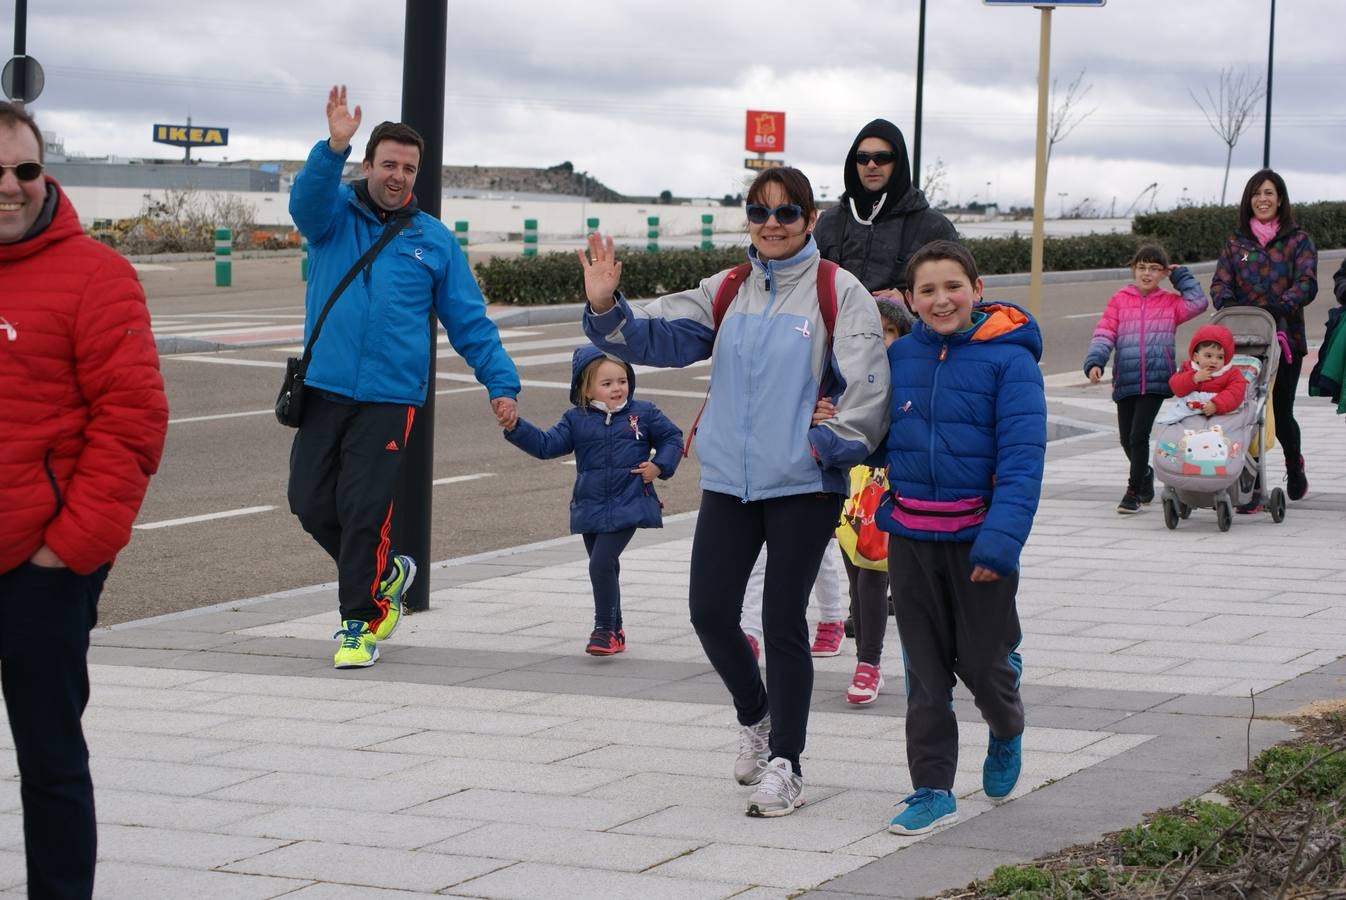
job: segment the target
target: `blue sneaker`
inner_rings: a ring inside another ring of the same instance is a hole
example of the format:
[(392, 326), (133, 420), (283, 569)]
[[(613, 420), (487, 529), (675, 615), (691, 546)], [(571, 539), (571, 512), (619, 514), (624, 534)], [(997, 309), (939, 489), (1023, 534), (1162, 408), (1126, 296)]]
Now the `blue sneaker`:
[(949, 791), (921, 788), (903, 799), (906, 808), (893, 819), (888, 827), (889, 832), (901, 835), (917, 835), (926, 833), (938, 827), (953, 823), (957, 820), (956, 800)]
[(1002, 799), (1010, 794), (1014, 788), (1020, 775), (1022, 760), (1021, 743), (1022, 735), (1017, 735), (1011, 739), (1003, 740), (991, 735), (989, 739), (988, 751), (983, 767), (983, 789), (987, 797), (994, 800)]

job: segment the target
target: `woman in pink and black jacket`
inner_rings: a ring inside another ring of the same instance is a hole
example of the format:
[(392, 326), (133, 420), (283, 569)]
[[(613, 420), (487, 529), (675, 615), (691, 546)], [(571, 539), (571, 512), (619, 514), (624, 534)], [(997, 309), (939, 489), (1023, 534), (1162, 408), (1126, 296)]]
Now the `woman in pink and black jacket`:
[[(1262, 169), (1251, 176), (1242, 195), (1237, 230), (1230, 236), (1221, 252), (1211, 284), (1211, 295), (1215, 309), (1238, 305), (1258, 306), (1272, 315), (1282, 340), (1282, 354), (1271, 396), (1275, 425), (1275, 436), (1285, 455), (1288, 498), (1295, 502), (1304, 498), (1308, 487), (1298, 425), (1293, 414), (1293, 403), (1307, 348), (1303, 310), (1317, 295), (1317, 250), (1310, 236), (1296, 224), (1284, 179), (1272, 169)], [(1237, 508), (1240, 513), (1256, 512), (1260, 507), (1261, 484), (1250, 502)]]
[[(1158, 245), (1141, 245), (1132, 261), (1133, 283), (1112, 295), (1092, 337), (1082, 369), (1094, 384), (1100, 381), (1109, 358), (1115, 353), (1113, 368), (1113, 400), (1117, 405), (1120, 442), (1130, 464), (1127, 489), (1116, 510), (1122, 514), (1136, 513), (1154, 497), (1153, 469), (1149, 467), (1149, 441), (1151, 428), (1163, 400), (1171, 396), (1168, 381), (1175, 371), (1175, 337), (1177, 326), (1203, 313), (1208, 303), (1195, 276), (1186, 267), (1170, 265), (1166, 252)], [(1163, 290), (1159, 286), (1165, 274), (1179, 293)]]

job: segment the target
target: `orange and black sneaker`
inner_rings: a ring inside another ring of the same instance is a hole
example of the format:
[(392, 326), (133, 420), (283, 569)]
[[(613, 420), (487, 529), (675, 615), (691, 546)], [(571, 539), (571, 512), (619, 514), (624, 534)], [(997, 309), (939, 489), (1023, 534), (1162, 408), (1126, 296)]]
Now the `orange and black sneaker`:
[(625, 651), (625, 638), (624, 631), (620, 629), (614, 630), (609, 628), (599, 627), (594, 629), (590, 636), (585, 652), (589, 655), (607, 657)]

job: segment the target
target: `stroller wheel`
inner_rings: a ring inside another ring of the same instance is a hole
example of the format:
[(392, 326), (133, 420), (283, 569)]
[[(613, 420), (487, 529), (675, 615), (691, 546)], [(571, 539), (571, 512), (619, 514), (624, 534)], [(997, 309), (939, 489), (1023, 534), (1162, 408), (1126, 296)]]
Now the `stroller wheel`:
[(1275, 524), (1283, 521), (1285, 517), (1286, 505), (1286, 497), (1281, 488), (1277, 487), (1271, 493), (1268, 504), (1269, 511)]
[(1166, 527), (1170, 530), (1176, 530), (1179, 519), (1179, 513), (1176, 502), (1170, 498), (1165, 497), (1163, 501), (1163, 508), (1164, 520)]
[(1191, 514), (1191, 507), (1180, 501), (1178, 503), (1178, 514), (1181, 519), (1185, 520), (1189, 518)]
[(1224, 532), (1229, 531), (1232, 523), (1232, 507), (1227, 499), (1222, 498), (1216, 501), (1215, 511), (1217, 518), (1217, 524), (1219, 531)]

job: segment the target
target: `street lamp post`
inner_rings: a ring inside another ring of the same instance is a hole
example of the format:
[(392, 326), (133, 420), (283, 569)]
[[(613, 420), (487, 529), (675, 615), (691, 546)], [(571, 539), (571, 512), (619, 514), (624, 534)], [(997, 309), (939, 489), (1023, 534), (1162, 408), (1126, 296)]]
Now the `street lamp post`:
[(1275, 0), (1271, 0), (1270, 7), (1270, 19), (1267, 74), (1266, 85), (1266, 106), (1264, 128), (1264, 140), (1263, 169), (1270, 168), (1270, 154), (1272, 107), (1272, 85), (1276, 4)]
[[(447, 0), (406, 0), (401, 119), (423, 136), (424, 148), (413, 191), (421, 210), (437, 218), (441, 213), (444, 106), (444, 76), (446, 60)], [(405, 549), (421, 565), (425, 576), (414, 581), (404, 602), (409, 611), (425, 611), (429, 605), (429, 579), (434, 422), (438, 325), (432, 308), (428, 323), (431, 351), (425, 403), (415, 417), (399, 479), (394, 508), (393, 545)]]
[(919, 0), (918, 44), (914, 125), (911, 183), (914, 188), (920, 188), (921, 170), (921, 149), (923, 93), (924, 46), (925, 40), (926, 0)]

